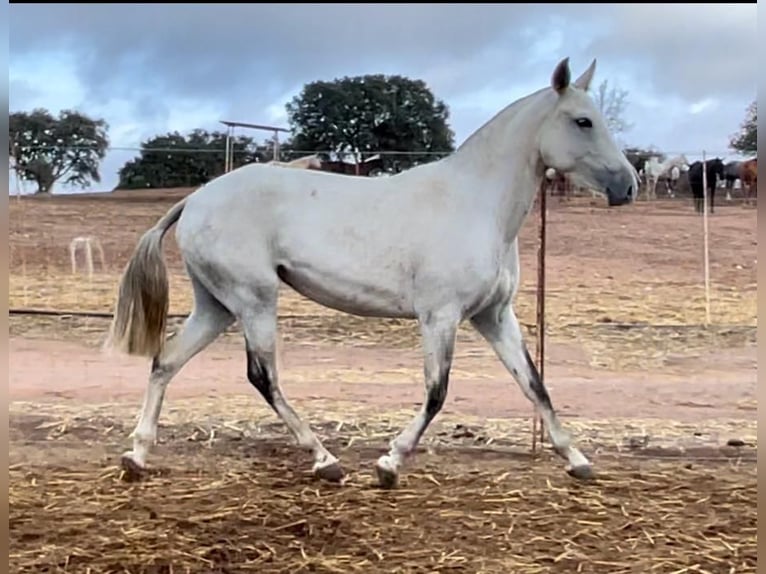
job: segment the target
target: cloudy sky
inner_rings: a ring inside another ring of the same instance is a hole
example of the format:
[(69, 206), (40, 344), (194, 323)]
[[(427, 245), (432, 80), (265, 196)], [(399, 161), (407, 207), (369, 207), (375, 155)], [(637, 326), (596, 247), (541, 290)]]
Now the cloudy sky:
[[(425, 80), (434, 94), (448, 104), (457, 145), (506, 104), (547, 84), (557, 61), (568, 55), (575, 77), (596, 57), (598, 62), (594, 86), (604, 80), (629, 92), (626, 119), (634, 125), (622, 138), (628, 145), (653, 146), (668, 153), (684, 152), (691, 161), (702, 149), (734, 158), (726, 145), (744, 117), (746, 107), (756, 96), (756, 3), (751, 4), (477, 5), (263, 5), (10, 4), (9, 99), (11, 112), (45, 106), (54, 113), (69, 107), (106, 119), (113, 148), (137, 148), (142, 139), (172, 130), (219, 129), (219, 119), (287, 126), (284, 106), (307, 82), (368, 73), (400, 74)], [(103, 183), (97, 189), (112, 189), (118, 168), (136, 151), (114, 149), (102, 166)], [(269, 134), (255, 132), (258, 141)]]

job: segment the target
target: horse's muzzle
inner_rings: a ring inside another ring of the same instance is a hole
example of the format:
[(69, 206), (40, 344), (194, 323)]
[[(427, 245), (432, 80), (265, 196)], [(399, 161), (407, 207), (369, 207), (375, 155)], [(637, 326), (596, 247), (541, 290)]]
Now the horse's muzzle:
[(637, 193), (637, 181), (630, 171), (625, 170), (615, 173), (610, 173), (607, 179), (605, 187), (606, 194), (609, 206), (619, 206), (631, 203), (634, 199)]
[(619, 206), (631, 203), (633, 200), (633, 189), (631, 185), (625, 193), (616, 193), (611, 190), (611, 188), (607, 188), (606, 193), (609, 207), (615, 206)]

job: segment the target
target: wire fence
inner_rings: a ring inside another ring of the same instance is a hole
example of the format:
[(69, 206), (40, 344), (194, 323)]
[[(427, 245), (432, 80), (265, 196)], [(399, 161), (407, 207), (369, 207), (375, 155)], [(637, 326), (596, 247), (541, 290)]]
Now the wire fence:
[[(661, 177), (654, 197), (644, 191), (632, 207), (608, 210), (603, 199), (555, 178), (537, 201), (520, 234), (521, 282), (513, 305), (531, 350), (539, 365), (576, 365), (608, 372), (659, 372), (680, 360), (691, 360), (722, 351), (755, 344), (757, 319), (757, 266), (756, 215), (738, 178), (720, 179), (715, 213), (695, 213), (685, 170), (673, 183)], [(10, 320), (12, 337), (75, 340), (94, 347), (104, 343), (121, 273), (138, 239), (174, 202), (224, 171), (225, 150), (156, 148), (126, 160), (110, 193), (20, 197), (10, 203)], [(279, 319), (282, 339), (291, 342), (417, 348), (421, 342), (416, 324), (410, 321), (359, 318), (327, 309), (286, 288), (280, 302)], [(282, 149), (278, 160), (289, 161), (318, 153), (325, 169), (350, 176), (385, 177), (448, 155), (444, 152), (365, 152), (341, 155), (319, 151)], [(176, 330), (193, 307), (192, 292), (175, 239), (168, 233), (165, 250), (171, 283), (169, 330)], [(542, 196), (545, 200), (545, 322), (541, 331), (538, 316)], [(234, 152), (233, 167), (272, 158)], [(665, 158), (683, 154), (689, 161), (723, 154), (664, 152)], [(458, 341), (480, 343), (479, 336), (464, 325)], [(93, 359), (85, 356), (81, 360), (84, 373)], [(73, 355), (66, 364), (76, 366), (78, 358)], [(236, 324), (228, 332), (238, 336)]]
[[(547, 332), (556, 337), (592, 337), (594, 349), (605, 338), (621, 337), (638, 348), (658, 345), (667, 352), (691, 344), (689, 334), (706, 330), (697, 343), (713, 344), (711, 336), (740, 339), (755, 328), (756, 259), (755, 214), (738, 180), (720, 180), (721, 191), (716, 197), (716, 211), (707, 217), (709, 250), (706, 254), (703, 218), (693, 210), (684, 171), (671, 190), (661, 179), (655, 199), (640, 194), (637, 204), (626, 209), (606, 211), (604, 199), (593, 196), (588, 190), (563, 189), (554, 180), (549, 189), (548, 213)], [(134, 161), (132, 178), (143, 177), (142, 186), (113, 185), (118, 191), (77, 197), (62, 194), (39, 202), (36, 198), (11, 203), (11, 311), (19, 329), (23, 317), (70, 317), (104, 322), (110, 316), (118, 277), (140, 234), (178, 198), (223, 172), (225, 150), (161, 148), (143, 151)], [(447, 152), (366, 151), (344, 157), (321, 151), (282, 149), (280, 162), (315, 154), (324, 158), (323, 168), (352, 176), (383, 177), (444, 156)], [(521, 235), (522, 281), (517, 298), (518, 314), (528, 333), (534, 334), (539, 216), (530, 216)], [(350, 329), (349, 333), (385, 342), (379, 327), (360, 325), (356, 319), (343, 319), (292, 294), (281, 311), (283, 320), (297, 322), (310, 319), (314, 330)], [(172, 288), (171, 316), (181, 318), (191, 309), (191, 295), (180, 256), (171, 237), (168, 252)], [(683, 153), (689, 159), (704, 156), (701, 151)], [(707, 283), (705, 268), (706, 257), (711, 261)], [(414, 344), (417, 337), (410, 331), (409, 340)]]
[[(196, 147), (191, 145), (181, 144), (163, 147), (111, 146), (101, 167), (101, 181), (97, 183), (69, 185), (59, 182), (54, 185), (54, 193), (74, 193), (110, 191), (116, 189), (150, 189), (199, 186), (225, 173), (228, 159), (227, 150), (221, 146)], [(266, 163), (275, 159), (287, 162), (310, 155), (317, 155), (323, 162), (323, 169), (349, 175), (378, 176), (392, 175), (418, 165), (446, 157), (451, 151), (422, 150), (417, 152), (397, 150), (309, 150), (293, 149), (283, 144), (275, 150), (269, 145), (235, 146), (230, 150), (232, 167), (240, 167), (252, 162)], [(658, 159), (683, 158), (690, 163), (701, 161), (706, 153), (708, 159), (721, 158), (728, 164), (741, 162), (744, 158), (729, 151), (673, 151), (645, 150), (640, 152), (644, 158), (654, 154)], [(691, 191), (686, 170), (681, 170), (676, 179), (660, 176), (653, 199), (671, 200), (691, 197)], [(746, 199), (746, 189), (741, 183), (741, 178), (727, 175), (717, 182), (716, 189), (721, 189), (723, 202), (738, 202)], [(33, 177), (19, 178), (12, 164), (9, 171), (9, 188), (11, 195), (32, 195), (37, 188)], [(553, 194), (563, 196), (588, 195), (588, 190), (575, 189), (561, 181), (554, 186)], [(62, 150), (53, 146), (24, 147), (26, 153), (44, 153), (56, 151), (60, 156)], [(87, 146), (73, 146), (64, 150), (70, 152), (89, 150)], [(642, 173), (642, 182), (646, 191), (646, 176)], [(626, 149), (628, 155), (635, 152)]]

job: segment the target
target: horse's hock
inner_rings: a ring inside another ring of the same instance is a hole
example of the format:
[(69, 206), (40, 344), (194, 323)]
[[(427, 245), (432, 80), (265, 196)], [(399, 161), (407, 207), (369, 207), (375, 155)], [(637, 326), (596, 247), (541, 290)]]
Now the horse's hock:
[(84, 254), (87, 273), (89, 278), (93, 276), (94, 271), (93, 254), (94, 246), (98, 253), (102, 272), (106, 272), (105, 258), (103, 249), (100, 240), (94, 236), (79, 236), (73, 238), (69, 244), (69, 248), (72, 271), (72, 275), (77, 273), (77, 253), (78, 247), (81, 247)]

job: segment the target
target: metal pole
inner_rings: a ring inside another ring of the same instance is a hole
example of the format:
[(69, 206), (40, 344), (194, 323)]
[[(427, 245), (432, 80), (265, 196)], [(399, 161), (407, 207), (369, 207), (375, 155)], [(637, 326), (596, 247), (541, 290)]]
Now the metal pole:
[(702, 158), (702, 166), (703, 172), (702, 176), (703, 188), (703, 234), (704, 266), (705, 305), (705, 323), (708, 327), (711, 322), (710, 282), (709, 249), (708, 203), (708, 197), (706, 163), (706, 155), (703, 149)]

